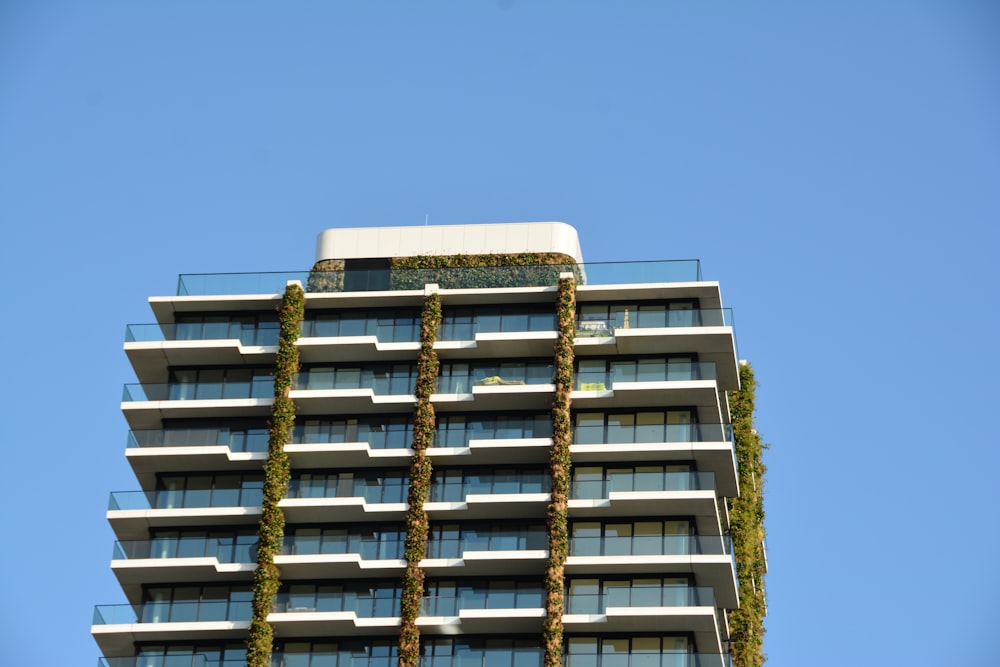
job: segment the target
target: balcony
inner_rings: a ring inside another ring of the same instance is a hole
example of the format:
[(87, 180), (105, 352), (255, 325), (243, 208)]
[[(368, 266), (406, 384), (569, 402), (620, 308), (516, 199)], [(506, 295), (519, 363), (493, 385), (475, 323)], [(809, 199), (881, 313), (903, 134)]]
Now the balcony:
[[(459, 463), (463, 465), (508, 464), (512, 462), (525, 463), (539, 463), (548, 461), (552, 443), (552, 437), (536, 438), (505, 438), (475, 439), (471, 437), (465, 441), (465, 446), (441, 446), (437, 444), (426, 451), (439, 464), (450, 464)], [(446, 442), (458, 444), (458, 440), (450, 440)]]
[(378, 634), (392, 633), (400, 624), (400, 588), (396, 585), (371, 585), (367, 581), (359, 585), (293, 585), (294, 590), (279, 593), (268, 619), (282, 638)]
[(249, 482), (245, 488), (229, 488), (185, 490), (137, 491), (111, 492), (107, 517), (119, 539), (124, 540), (140, 539), (148, 534), (148, 529), (181, 525), (193, 527), (217, 525), (221, 523), (236, 524), (252, 524), (259, 521), (263, 482)]
[(484, 362), (474, 363), (451, 362), (443, 363), (432, 400), (437, 405), (455, 410), (470, 409), (486, 409), (499, 413), (512, 410), (542, 410), (551, 407), (551, 396), (555, 389), (553, 382), (554, 366), (548, 361), (530, 362)]
[(290, 579), (351, 578), (381, 576), (399, 576), (405, 568), (404, 553), (405, 534), (403, 530), (359, 533), (348, 533), (346, 529), (300, 528), (290, 535), (285, 536), (281, 554), (275, 557), (275, 563), (280, 566), (282, 573)]
[(340, 414), (369, 414), (389, 411), (404, 412), (411, 410), (415, 404), (416, 365), (407, 363), (384, 366), (349, 366), (315, 367), (298, 372), (290, 397), (295, 399), (299, 414), (314, 415), (335, 413)]
[(638, 522), (633, 529), (626, 528), (620, 535), (589, 535), (592, 529), (574, 530), (570, 540), (570, 552), (566, 562), (566, 576), (586, 575), (622, 575), (679, 573), (693, 573), (698, 581), (714, 590), (719, 608), (738, 608), (735, 566), (730, 537), (723, 535), (660, 534), (642, 530), (641, 524), (650, 522)]
[(544, 590), (540, 585), (528, 586), (518, 586), (514, 582), (494, 581), (488, 583), (456, 586), (451, 584), (449, 593), (427, 594), (422, 600), (420, 618), (417, 622), (425, 631), (437, 634), (448, 634), (457, 631), (465, 634), (510, 633), (540, 632), (545, 615), (544, 606)]
[(675, 361), (665, 358), (647, 358), (635, 360), (597, 359), (580, 358), (578, 362), (572, 399), (575, 409), (586, 410), (651, 405), (665, 408), (697, 406), (697, 421), (708, 423), (723, 422), (719, 400), (719, 388), (716, 379), (716, 364), (711, 362)]
[(121, 408), (132, 430), (148, 430), (160, 426), (163, 419), (195, 418), (204, 415), (210, 410), (213, 417), (225, 418), (240, 417), (255, 417), (266, 418), (274, 398), (273, 377), (261, 375), (245, 381), (230, 380), (221, 382), (185, 382), (130, 384), (124, 386)]
[(443, 535), (433, 533), (427, 544), (425, 560), (421, 561), (421, 567), (431, 576), (495, 576), (540, 574), (544, 569), (548, 554), (547, 533), (543, 527), (507, 527), (488, 525), (480, 529), (466, 528), (457, 533), (450, 531)]
[(570, 515), (575, 518), (610, 518), (624, 516), (686, 515), (694, 517), (698, 532), (707, 534), (720, 531), (721, 527), (718, 513), (714, 474), (710, 472), (673, 472), (666, 469), (670, 466), (648, 466), (624, 467), (607, 469), (582, 467), (575, 467), (569, 502)]
[(242, 600), (210, 600), (175, 602), (151, 602), (139, 605), (100, 605), (95, 608), (92, 633), (102, 652), (106, 654), (122, 654), (132, 652), (135, 642), (190, 641), (193, 635), (200, 640), (243, 639), (248, 628), (251, 616), (251, 604), (248, 591)]
[(208, 472), (222, 470), (259, 470), (267, 455), (269, 434), (266, 428), (231, 429), (223, 427), (211, 428), (136, 429), (129, 432), (126, 447), (126, 456), (133, 470), (143, 486), (154, 486), (156, 473), (167, 470), (189, 472)]
[(554, 344), (557, 338), (557, 325), (553, 307), (550, 303), (539, 306), (507, 305), (481, 306), (466, 308), (446, 308), (434, 347), (442, 358), (523, 358), (551, 356)]
[(111, 567), (127, 596), (131, 599), (141, 596), (142, 586), (155, 583), (170, 584), (245, 580), (256, 568), (256, 535), (231, 536), (224, 538), (202, 536), (156, 538), (151, 540), (125, 540), (115, 542)]
[(258, 364), (274, 364), (279, 331), (277, 322), (246, 322), (235, 318), (216, 322), (133, 324), (126, 326), (125, 350), (138, 378), (143, 381), (153, 381), (163, 368), (204, 365), (241, 366), (250, 360)]
[(99, 657), (98, 667), (246, 667), (246, 658), (221, 659), (202, 653), (195, 653), (181, 654), (173, 653), (167, 656), (161, 655), (147, 655), (139, 657)]
[(617, 414), (596, 411), (577, 413), (571, 454), (575, 465), (613, 460), (623, 463), (644, 462), (694, 461), (699, 471), (714, 473), (717, 493), (721, 496), (732, 497), (739, 495), (731, 424), (705, 423), (668, 423), (669, 414), (658, 414), (654, 411), (640, 415), (632, 412)]
[(285, 446), (285, 451), (292, 456), (292, 467), (317, 469), (328, 468), (362, 468), (376, 466), (409, 466), (413, 453), (410, 448), (413, 436), (412, 413), (399, 415), (378, 414), (367, 417), (334, 417), (308, 418), (300, 421), (293, 429), (291, 443)]
[(565, 656), (564, 663), (565, 667), (733, 667), (729, 653), (702, 653), (646, 651), (630, 653), (626, 652), (619, 653), (605, 647), (605, 653), (570, 653)]
[(404, 318), (383, 316), (356, 311), (315, 316), (303, 321), (302, 334), (297, 343), (301, 362), (306, 363), (349, 361), (361, 359), (399, 360), (413, 359), (419, 351), (419, 314)]
[[(610, 285), (700, 282), (702, 278), (699, 260), (666, 260), (658, 261), (620, 262), (506, 267), (471, 268), (423, 269), (400, 269), (377, 271), (337, 271), (213, 274), (183, 274), (179, 276), (177, 296), (248, 295), (274, 295), (282, 293), (289, 281), (299, 281), (309, 293), (344, 292), (345, 278), (361, 278), (350, 282), (369, 285), (378, 284), (382, 291), (409, 290), (423, 290), (425, 284), (437, 284), (443, 289), (493, 289), (557, 285), (560, 272), (575, 272), (581, 284), (596, 285)], [(373, 274), (378, 280), (365, 280), (362, 274)]]
[[(722, 640), (729, 636), (720, 637), (717, 615), (723, 613), (716, 609), (714, 592), (711, 588), (670, 585), (650, 585), (629, 580), (605, 581), (602, 593), (596, 580), (592, 582), (572, 582), (570, 592), (566, 600), (566, 612), (563, 618), (564, 626), (568, 632), (624, 633), (628, 632), (683, 633), (690, 632), (694, 634), (696, 645), (702, 650), (722, 651)], [(583, 590), (589, 589), (594, 592), (573, 592), (573, 589)]]
[(310, 523), (330, 521), (333, 516), (338, 521), (401, 520), (405, 517), (408, 485), (405, 472), (386, 474), (360, 471), (356, 473), (304, 474), (291, 480), (286, 498), (278, 503), (290, 523)]
[(738, 357), (733, 329), (731, 309), (708, 309), (640, 311), (630, 314), (626, 310), (614, 319), (587, 319), (577, 323), (575, 341), (576, 355), (580, 357), (608, 354), (625, 355), (640, 355), (682, 353), (695, 354), (702, 362), (716, 362), (720, 386), (730, 389), (738, 388)]
[(543, 517), (550, 499), (551, 477), (545, 469), (533, 470), (497, 469), (486, 471), (463, 471), (459, 469), (441, 469), (435, 473), (425, 508), (432, 520), (449, 519), (491, 519)]
[[(619, 653), (607, 648), (605, 653), (568, 653), (563, 663), (568, 667), (733, 667), (729, 654), (690, 653), (670, 651)], [(381, 646), (378, 655), (355, 643), (342, 641), (326, 643), (332, 649), (319, 652), (274, 651), (271, 663), (276, 667), (306, 667), (318, 664), (334, 664), (352, 667), (396, 667), (398, 660), (393, 646)], [(498, 664), (509, 665), (513, 655), (518, 667), (541, 667), (543, 652), (540, 647), (529, 645), (489, 649), (481, 646), (471, 647), (463, 639), (450, 655), (420, 656), (419, 667), (462, 667), (492, 665), (495, 658)], [(246, 658), (222, 659), (199, 653), (190, 654), (150, 655), (139, 657), (101, 657), (97, 667), (245, 667)], [(353, 655), (358, 655), (358, 662), (350, 661)], [(438, 646), (434, 648), (437, 653), (442, 652)]]
[(433, 444), (427, 453), (435, 459), (436, 464), (489, 465), (520, 463), (548, 463), (552, 429), (550, 411), (531, 414), (489, 414), (451, 415), (443, 414), (439, 416)]

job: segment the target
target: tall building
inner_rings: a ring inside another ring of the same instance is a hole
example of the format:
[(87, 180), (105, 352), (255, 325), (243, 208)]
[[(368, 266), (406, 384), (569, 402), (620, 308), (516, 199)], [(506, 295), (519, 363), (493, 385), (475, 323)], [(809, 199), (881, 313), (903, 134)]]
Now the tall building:
[(117, 537), (111, 566), (130, 604), (97, 606), (92, 630), (106, 667), (335, 667), (444, 666), (712, 667), (751, 662), (734, 647), (762, 615), (762, 526), (734, 528), (741, 490), (750, 479), (757, 500), (761, 468), (739, 469), (729, 399), (743, 390), (731, 319), (716, 282), (702, 280), (698, 261), (584, 264), (575, 229), (560, 222), (325, 230), (319, 235), (315, 265), (296, 274), (181, 275), (176, 295), (149, 298), (156, 323), (128, 326), (125, 348), (139, 383), (126, 385), (122, 407), (130, 428), (126, 453), (140, 490), (112, 493), (108, 518)]

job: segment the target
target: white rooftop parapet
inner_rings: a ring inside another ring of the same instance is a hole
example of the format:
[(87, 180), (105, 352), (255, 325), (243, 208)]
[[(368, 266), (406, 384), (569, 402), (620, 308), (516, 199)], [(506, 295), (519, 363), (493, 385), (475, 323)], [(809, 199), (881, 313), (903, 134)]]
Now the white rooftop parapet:
[(582, 263), (582, 254), (576, 229), (564, 222), (527, 222), (455, 225), (348, 228), (334, 228), (325, 230), (318, 235), (316, 261), (328, 259), (359, 259), (466, 254), (472, 255), (532, 253), (563, 253)]

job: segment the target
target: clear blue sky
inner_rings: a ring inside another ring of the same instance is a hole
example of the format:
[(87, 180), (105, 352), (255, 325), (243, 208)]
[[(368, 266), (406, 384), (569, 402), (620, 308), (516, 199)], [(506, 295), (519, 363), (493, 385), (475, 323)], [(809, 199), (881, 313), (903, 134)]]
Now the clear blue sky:
[(122, 384), (134, 380), (121, 348), (126, 324), (153, 321), (146, 297), (173, 294), (178, 273), (302, 270), (312, 265), (316, 234), (327, 227), (558, 220), (578, 227), (587, 260), (697, 258), (735, 312), (740, 353), (754, 364), (760, 381), (758, 427), (769, 444), (767, 518), (770, 563), (767, 653), (777, 667), (864, 665), (997, 665), (995, 602), (1000, 592), (995, 502), (1000, 455), (995, 436), (1000, 220), (1000, 3), (988, 1), (758, 2), (555, 2), (90, 1), (3, 0), (0, 5), (0, 269), (7, 297), (2, 326), (4, 428), (0, 632), (4, 665), (93, 665), (100, 652), (88, 634), (92, 605), (124, 602), (108, 566), (114, 536), (103, 519), (109, 491), (138, 489), (123, 458), (127, 426), (118, 409)]

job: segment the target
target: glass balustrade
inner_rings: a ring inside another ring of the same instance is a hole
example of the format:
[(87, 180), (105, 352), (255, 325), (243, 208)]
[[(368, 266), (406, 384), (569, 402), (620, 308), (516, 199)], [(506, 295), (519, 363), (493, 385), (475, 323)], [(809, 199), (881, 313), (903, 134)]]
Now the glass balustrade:
[(610, 337), (623, 330), (634, 329), (690, 327), (716, 327), (733, 325), (732, 308), (704, 309), (672, 309), (669, 305), (663, 304), (656, 306), (615, 304), (606, 306), (598, 304), (586, 303), (579, 305), (580, 317), (576, 324), (576, 336), (581, 338), (592, 337)]
[(661, 358), (617, 361), (593, 360), (581, 360), (574, 376), (575, 389), (586, 391), (601, 391), (613, 389), (616, 384), (642, 382), (667, 382), (709, 380), (716, 380), (716, 363), (710, 362), (676, 361)]
[(114, 543), (113, 560), (180, 558), (195, 558), (208, 557), (217, 559), (221, 563), (255, 563), (257, 556), (257, 538), (254, 534), (223, 538), (215, 538), (203, 536), (177, 537), (160, 537), (148, 540), (140, 540), (118, 541)]
[(259, 482), (259, 487), (248, 486), (244, 488), (194, 489), (187, 490), (131, 491), (111, 492), (109, 510), (138, 510), (223, 507), (258, 507), (262, 504), (263, 490), (263, 482)]
[(145, 655), (133, 657), (100, 657), (97, 667), (246, 667), (246, 657), (239, 658), (223, 659), (201, 653), (183, 653), (172, 651), (166, 655)]
[[(568, 653), (564, 659), (564, 667), (733, 667), (729, 654), (714, 654), (662, 651), (638, 651), (631, 654), (620, 654), (609, 648), (606, 653)], [(482, 646), (470, 647), (464, 642), (453, 648), (459, 654), (437, 655), (422, 655), (419, 660), (420, 667), (541, 667), (544, 650), (529, 643), (524, 646)], [(340, 646), (335, 644), (328, 651), (318, 647), (310, 651), (276, 650), (272, 655), (272, 667), (314, 667), (318, 665), (344, 667), (396, 667), (398, 659), (394, 646), (383, 646), (384, 652), (369, 650), (361, 646), (347, 647), (343, 641)], [(168, 655), (155, 655), (135, 657), (101, 657), (97, 667), (244, 667), (246, 662), (245, 658), (219, 659), (201, 654), (189, 654), (172, 653)], [(444, 652), (440, 646), (434, 646), (429, 652)], [(509, 643), (510, 640), (498, 639), (492, 641)], [(434, 640), (428, 643), (437, 644), (442, 640)], [(299, 642), (285, 642), (293, 646)]]
[(730, 424), (714, 424), (698, 423), (676, 424), (665, 423), (663, 418), (643, 420), (632, 415), (622, 416), (614, 416), (588, 412), (585, 416), (578, 416), (574, 430), (574, 444), (624, 444), (649, 443), (726, 442), (732, 442), (732, 428)]
[(441, 364), (440, 375), (437, 379), (436, 393), (447, 394), (472, 393), (474, 387), (484, 387), (514, 385), (529, 385), (552, 384), (554, 368), (550, 361), (538, 362), (479, 362), (475, 363), (457, 362), (446, 362)]
[(93, 625), (106, 625), (148, 623), (231, 621), (249, 621), (251, 617), (251, 593), (244, 594), (245, 600), (207, 600), (193, 601), (151, 602), (139, 605), (99, 605), (95, 607)]
[(364, 560), (397, 560), (402, 558), (405, 542), (405, 531), (397, 529), (373, 530), (351, 532), (346, 528), (297, 528), (290, 534), (286, 534), (283, 540), (282, 555), (310, 555), (357, 554)]
[(355, 418), (303, 419), (293, 428), (291, 444), (332, 444), (365, 442), (373, 449), (404, 449), (411, 446), (413, 434), (412, 416), (379, 416), (367, 418)]
[[(593, 652), (573, 652), (572, 647), (564, 659), (564, 667), (732, 667), (730, 654), (691, 653), (684, 651), (662, 651), (658, 649), (645, 649), (631, 650), (624, 648), (617, 650), (615, 646), (608, 646), (609, 642), (605, 642), (601, 653)], [(573, 639), (590, 639), (585, 636)]]
[(556, 331), (557, 327), (556, 316), (551, 306), (536, 308), (527, 308), (523, 306), (484, 306), (473, 308), (453, 308), (445, 309), (437, 337), (438, 341), (474, 340), (477, 333), (519, 333), (541, 331)]
[(134, 384), (125, 384), (122, 401), (127, 402), (201, 400), (274, 398), (273, 377), (262, 376), (246, 381), (154, 383)]
[[(183, 274), (178, 278), (177, 296), (195, 296), (249, 294), (278, 294), (283, 292), (289, 280), (300, 281), (308, 292), (345, 292), (344, 286), (376, 286), (381, 290), (420, 290), (427, 284), (436, 284), (445, 289), (555, 286), (562, 272), (574, 272), (580, 285), (695, 282), (702, 280), (699, 260), (661, 260), (652, 261), (494, 267), (457, 267), (438, 269), (396, 269), (373, 271), (308, 271), (263, 273)], [(368, 272), (376, 276), (377, 280), (366, 280)]]
[(396, 584), (373, 584), (369, 581), (350, 584), (308, 585), (291, 585), (288, 590), (277, 593), (272, 611), (283, 613), (326, 612), (353, 612), (360, 618), (395, 617), (400, 616), (400, 603), (401, 587)]
[(345, 366), (329, 367), (315, 367), (301, 371), (297, 374), (294, 387), (298, 390), (344, 390), (371, 389), (375, 395), (413, 395), (416, 384), (416, 366), (412, 364), (396, 364), (391, 366), (365, 367), (349, 367)]
[(503, 551), (546, 550), (548, 545), (548, 536), (544, 528), (506, 528), (463, 529), (459, 532), (451, 531), (442, 532), (433, 530), (427, 545), (427, 558), (461, 558), (463, 553), (470, 551)]
[(257, 428), (233, 429), (221, 427), (217, 428), (185, 428), (134, 430), (128, 433), (127, 448), (174, 447), (207, 446), (225, 446), (232, 452), (266, 452), (268, 448), (269, 433), (267, 428)]
[(441, 469), (435, 471), (428, 498), (428, 502), (461, 502), (469, 495), (547, 493), (551, 490), (551, 476), (545, 469), (529, 470), (507, 469), (475, 471), (477, 470)]
[(714, 555), (731, 554), (731, 542), (729, 536), (715, 535), (682, 535), (660, 534), (643, 534), (637, 535), (603, 536), (573, 535), (570, 541), (570, 556), (588, 557), (597, 556), (683, 555)]
[(552, 434), (552, 423), (550, 414), (528, 415), (515, 415), (480, 416), (474, 415), (443, 415), (439, 417), (434, 439), (434, 447), (469, 447), (469, 440), (494, 440), (505, 439), (550, 438)]
[(278, 322), (246, 322), (225, 320), (216, 322), (133, 324), (129, 324), (126, 329), (126, 342), (152, 342), (210, 340), (238, 340), (242, 345), (253, 346), (277, 346), (280, 331)]
[(419, 342), (419, 313), (412, 314), (386, 315), (356, 311), (326, 313), (320, 312), (307, 318), (302, 324), (302, 338), (317, 337), (373, 336), (380, 342)]
[(541, 667), (544, 652), (537, 639), (513, 639), (501, 636), (488, 638), (428, 638), (422, 641), (422, 655), (418, 664), (422, 667)]
[(341, 639), (336, 641), (303, 641), (287, 640), (278, 642), (272, 655), (271, 667), (397, 667), (398, 659), (397, 640), (373, 639)]
[(534, 583), (505, 581), (480, 582), (457, 584), (453, 582), (432, 582), (427, 583), (428, 593), (422, 599), (420, 614), (424, 616), (457, 616), (462, 609), (537, 609), (543, 607), (545, 593), (542, 585)]
[(653, 492), (703, 490), (713, 490), (715, 486), (715, 473), (690, 471), (682, 472), (673, 472), (665, 469), (648, 471), (634, 471), (630, 470), (618, 471), (611, 469), (604, 471), (598, 469), (591, 473), (584, 467), (575, 470), (571, 488), (571, 499), (608, 499), (611, 492)]
[[(659, 607), (672, 607), (715, 606), (714, 590), (710, 587), (695, 587), (684, 585), (643, 585), (639, 582), (623, 580), (603, 582), (603, 585), (583, 586), (583, 588), (595, 588), (594, 592), (573, 592), (575, 582), (571, 582), (570, 591), (566, 599), (566, 614), (604, 614), (608, 608)], [(603, 587), (603, 593), (598, 589)]]
[(406, 502), (408, 490), (407, 472), (398, 471), (394, 473), (351, 473), (303, 474), (291, 480), (288, 487), (287, 498), (316, 498), (361, 497), (368, 503), (401, 503)]
[[(439, 269), (395, 269), (376, 271), (289, 271), (269, 273), (222, 273), (182, 274), (177, 281), (177, 296), (198, 296), (236, 294), (280, 294), (291, 279), (301, 282), (308, 292), (345, 292), (344, 285), (375, 285), (385, 290), (387, 276), (389, 290), (404, 290), (423, 289), (424, 285), (435, 284), (445, 289), (552, 286), (558, 284), (560, 272), (574, 272), (580, 285), (616, 285), (620, 284), (694, 282), (701, 281), (701, 263), (695, 259), (633, 262), (592, 262), (585, 264), (517, 266), (465, 267)], [(378, 280), (365, 280), (365, 273), (377, 273)]]

